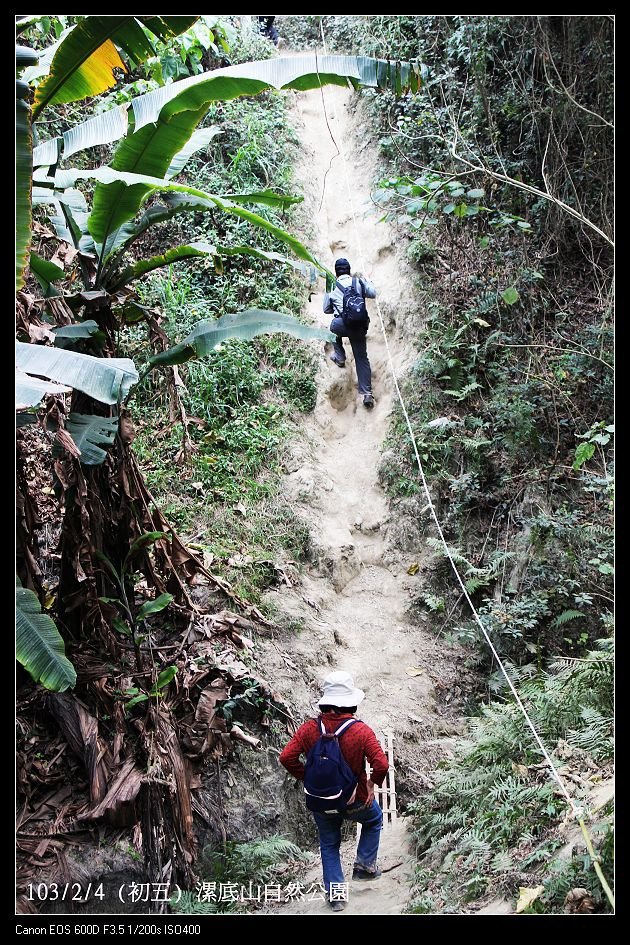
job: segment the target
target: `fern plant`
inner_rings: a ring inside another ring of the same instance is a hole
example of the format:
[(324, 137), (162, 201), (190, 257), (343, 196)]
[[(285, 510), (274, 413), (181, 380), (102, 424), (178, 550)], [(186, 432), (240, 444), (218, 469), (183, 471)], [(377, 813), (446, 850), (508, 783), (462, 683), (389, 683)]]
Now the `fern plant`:
[(206, 847), (202, 857), (202, 869), (214, 880), (221, 882), (239, 883), (244, 885), (250, 882), (266, 883), (278, 872), (279, 867), (288, 861), (305, 861), (309, 856), (301, 848), (286, 838), (278, 835), (240, 843), (229, 841), (225, 844), (224, 850), (216, 850)]
[[(579, 867), (554, 862), (553, 851), (567, 841), (554, 833), (566, 812), (566, 804), (544, 765), (523, 715), (511, 698), (486, 704), (473, 719), (455, 757), (438, 772), (436, 785), (428, 795), (410, 806), (421, 871), (416, 878), (413, 903), (445, 901), (444, 912), (460, 898), (472, 901), (484, 892), (492, 875), (507, 889), (517, 890), (517, 885), (544, 885), (543, 911), (561, 911), (565, 893), (576, 884), (594, 890), (598, 882), (585, 859)], [(547, 671), (533, 672), (531, 667), (512, 667), (510, 671), (538, 732), (549, 747), (563, 744), (585, 752), (595, 765), (607, 762), (612, 756), (612, 640), (604, 639), (582, 660), (555, 661)], [(597, 835), (603, 845), (609, 841), (610, 816), (601, 816)], [(594, 900), (601, 911), (607, 907), (600, 889)], [(523, 881), (523, 871), (533, 871), (531, 882)], [(587, 796), (575, 798), (588, 807)], [(558, 768), (567, 763), (558, 757)]]
[[(251, 897), (250, 888), (261, 888), (272, 882), (278, 882), (281, 873), (285, 879), (290, 875), (290, 866), (309, 859), (311, 855), (286, 838), (278, 835), (245, 842), (227, 841), (222, 850), (205, 847), (200, 859), (199, 870), (203, 878), (196, 892), (185, 892), (178, 901), (170, 900), (172, 912), (201, 914), (239, 912), (245, 911), (247, 902)], [(232, 891), (227, 898), (222, 897), (222, 887), (229, 887)]]

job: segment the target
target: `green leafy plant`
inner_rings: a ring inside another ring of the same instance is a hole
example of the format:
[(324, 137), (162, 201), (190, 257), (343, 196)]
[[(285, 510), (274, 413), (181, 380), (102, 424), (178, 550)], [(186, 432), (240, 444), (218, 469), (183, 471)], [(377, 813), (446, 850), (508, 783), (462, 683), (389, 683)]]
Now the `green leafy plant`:
[(241, 692), (234, 692), (229, 699), (218, 704), (217, 713), (231, 723), (237, 718), (241, 718), (253, 713), (257, 717), (266, 717), (273, 712), (273, 707), (268, 698), (263, 692), (259, 683), (255, 680), (246, 677), (239, 681), (239, 685), (243, 688)]
[[(534, 869), (531, 884), (544, 883), (546, 911), (553, 911), (564, 903), (557, 885), (558, 870), (564, 873), (571, 866), (553, 859), (553, 851), (564, 843), (556, 833), (566, 809), (535, 748), (523, 716), (510, 698), (481, 707), (478, 717), (470, 721), (468, 735), (452, 761), (445, 762), (437, 775), (436, 787), (409, 808), (421, 854), (411, 912), (417, 899), (421, 910), (427, 896), (436, 897), (436, 891), (447, 905), (461, 897), (475, 901), (498, 878), (511, 889), (516, 885), (511, 876), (519, 877), (518, 884), (523, 885), (523, 870)], [(543, 740), (551, 747), (564, 738), (602, 764), (612, 757), (612, 720), (608, 714), (612, 703), (612, 649), (610, 640), (601, 640), (597, 648), (589, 652), (585, 662), (566, 661), (528, 679), (523, 673), (518, 680), (519, 691)], [(599, 909), (604, 911), (607, 903), (593, 871), (586, 884), (592, 890)], [(605, 851), (608, 827), (599, 837)], [(611, 866), (606, 852), (603, 859)]]
[(20, 580), (16, 576), (16, 658), (25, 668), (34, 680), (50, 690), (62, 692), (76, 685), (76, 671), (65, 655), (64, 641), (51, 618), (42, 612), (40, 604), (35, 594), (30, 589), (22, 587)]
[[(418, 177), (392, 177), (382, 180), (372, 197), (377, 206), (388, 207), (384, 219), (410, 226), (412, 230), (420, 230), (427, 226), (438, 225), (440, 214), (459, 220), (483, 214), (488, 215), (490, 224), (501, 229), (511, 224), (524, 231), (531, 230), (531, 224), (519, 216), (483, 206), (479, 202), (485, 195), (484, 188), (468, 188), (460, 179), (444, 177), (432, 172), (428, 172)], [(513, 297), (514, 289), (507, 289), (505, 302), (512, 305), (519, 297)]]
[[(113, 628), (122, 635), (131, 637), (135, 651), (138, 671), (142, 671), (141, 645), (147, 638), (148, 634), (142, 631), (148, 618), (165, 610), (174, 599), (171, 593), (162, 593), (152, 600), (145, 601), (138, 608), (135, 603), (133, 590), (134, 562), (140, 555), (146, 554), (150, 546), (169, 537), (162, 531), (146, 532), (138, 537), (131, 545), (128, 552), (118, 568), (108, 557), (97, 550), (96, 556), (120, 593), (118, 597), (99, 597), (99, 601), (106, 611), (114, 612), (111, 621)], [(150, 695), (157, 695), (156, 688), (161, 689), (156, 682)], [(142, 701), (141, 697), (136, 697), (133, 703)], [(170, 682), (171, 675), (163, 685)], [(163, 673), (160, 678), (166, 678)]]
[[(128, 698), (125, 705), (127, 711), (135, 705), (150, 699), (159, 699), (163, 693), (175, 676), (177, 672), (177, 666), (169, 666), (159, 674), (155, 683), (148, 693), (143, 693), (136, 687), (131, 687), (126, 690), (124, 694)], [(159, 599), (152, 603), (157, 604)]]
[(278, 879), (281, 874), (285, 880), (291, 876), (286, 867), (305, 862), (311, 856), (285, 837), (275, 834), (268, 837), (246, 842), (226, 841), (221, 851), (208, 846), (204, 848), (200, 863), (200, 871), (205, 883), (216, 890), (204, 900), (203, 885), (198, 883), (198, 893), (186, 893), (177, 901), (170, 899), (171, 910), (175, 913), (199, 913), (238, 912), (243, 910), (243, 904), (238, 901), (221, 900), (216, 891), (222, 883), (247, 888), (249, 883), (261, 887)]
[(584, 434), (578, 435), (578, 439), (586, 441), (579, 444), (575, 451), (575, 458), (573, 464), (573, 468), (577, 470), (581, 469), (587, 461), (591, 459), (595, 453), (597, 446), (602, 447), (608, 445), (614, 432), (614, 425), (607, 425), (603, 420), (592, 425), (590, 429)]

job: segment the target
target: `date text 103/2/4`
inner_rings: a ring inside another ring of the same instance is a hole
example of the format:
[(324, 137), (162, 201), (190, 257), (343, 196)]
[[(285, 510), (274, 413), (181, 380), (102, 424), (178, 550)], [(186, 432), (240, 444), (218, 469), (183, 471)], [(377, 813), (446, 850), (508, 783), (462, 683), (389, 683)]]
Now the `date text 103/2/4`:
[[(106, 897), (102, 883), (94, 884), (88, 883), (85, 890), (80, 883), (62, 884), (54, 883), (29, 883), (27, 897), (31, 901), (56, 901), (85, 902), (91, 898), (102, 900)], [(121, 885), (117, 891), (118, 899), (122, 902), (136, 903), (161, 902), (166, 902), (170, 900), (177, 903), (181, 897), (182, 892), (179, 886), (166, 883), (138, 883), (134, 881)]]
[(93, 884), (89, 882), (85, 890), (79, 882), (62, 884), (54, 882), (43, 883), (29, 883), (27, 897), (31, 901), (67, 901), (86, 902), (89, 898), (105, 899), (103, 883)]

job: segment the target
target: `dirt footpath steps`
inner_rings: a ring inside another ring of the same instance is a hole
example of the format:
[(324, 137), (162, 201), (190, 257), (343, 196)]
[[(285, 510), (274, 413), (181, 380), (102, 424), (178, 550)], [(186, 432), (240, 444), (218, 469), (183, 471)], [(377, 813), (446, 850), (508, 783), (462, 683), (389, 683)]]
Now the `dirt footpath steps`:
[[(356, 841), (345, 841), (342, 846), (342, 863), (348, 887), (348, 901), (345, 910), (334, 915), (401, 915), (408, 900), (413, 861), (407, 847), (405, 826), (400, 820), (385, 828), (382, 836), (379, 860), (384, 871), (379, 879), (372, 881), (351, 881)], [(297, 915), (333, 914), (328, 904), (321, 899), (321, 890), (309, 891), (311, 886), (321, 884), (321, 869), (317, 863), (300, 881), (305, 887), (297, 893), (303, 896), (288, 903), (275, 912)]]
[[(446, 645), (408, 612), (411, 599), (422, 591), (422, 570), (432, 553), (421, 539), (402, 553), (388, 537), (393, 532), (388, 501), (378, 481), (378, 469), (395, 399), (386, 349), (373, 302), (368, 344), (376, 406), (367, 412), (356, 389), (356, 374), (349, 346), (346, 367), (340, 370), (322, 351), (316, 409), (303, 423), (303, 439), (290, 450), (283, 488), (286, 501), (308, 525), (312, 542), (312, 555), (299, 584), (270, 591), (267, 597), (292, 628), (278, 640), (263, 641), (261, 659), (268, 677), (301, 717), (313, 716), (321, 682), (332, 667), (348, 670), (367, 697), (358, 714), (380, 734), (392, 731), (398, 785), (415, 793), (430, 784), (436, 762), (451, 750), (450, 736), (462, 729), (456, 708), (462, 683), (464, 652)], [(307, 237), (319, 258), (331, 267), (335, 257), (345, 255), (355, 269), (361, 269), (344, 180), (343, 165), (325, 125), (319, 90), (296, 96), (295, 125), (303, 145), (300, 174), (314, 234)], [(388, 329), (389, 341), (399, 374), (414, 361), (415, 351), (404, 327), (419, 326), (410, 274), (386, 224), (379, 224), (368, 200), (376, 169), (369, 146), (351, 162), (352, 186), (367, 277), (374, 281)], [(353, 883), (347, 914), (396, 914), (403, 910), (409, 891), (404, 822), (383, 833), (382, 860), (402, 863), (373, 884)], [(329, 121), (336, 140), (354, 141), (353, 93), (341, 88), (325, 89)], [(312, 322), (326, 327), (330, 318), (322, 313), (321, 282), (306, 311)], [(281, 911), (304, 913), (328, 911), (326, 904), (301, 901), (287, 904)], [(410, 576), (406, 571), (413, 560), (419, 563), (419, 573)]]

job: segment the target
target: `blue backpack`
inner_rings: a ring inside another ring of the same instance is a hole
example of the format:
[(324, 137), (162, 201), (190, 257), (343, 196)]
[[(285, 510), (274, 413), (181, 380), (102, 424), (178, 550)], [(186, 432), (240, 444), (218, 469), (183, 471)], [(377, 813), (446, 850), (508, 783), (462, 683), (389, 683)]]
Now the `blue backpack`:
[(359, 720), (354, 718), (345, 720), (334, 732), (328, 733), (321, 718), (319, 722), (322, 734), (309, 751), (305, 762), (304, 789), (307, 808), (316, 812), (344, 810), (353, 799), (358, 782), (357, 777), (344, 758), (339, 745), (339, 736)]
[(342, 292), (343, 298), (343, 305), (341, 316), (345, 325), (358, 328), (369, 326), (369, 318), (364, 296), (358, 279), (354, 276), (350, 286), (346, 287), (342, 285), (339, 281), (336, 281), (336, 287)]

